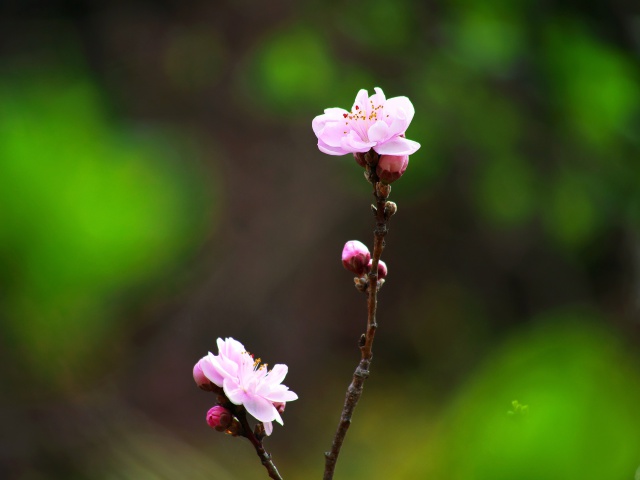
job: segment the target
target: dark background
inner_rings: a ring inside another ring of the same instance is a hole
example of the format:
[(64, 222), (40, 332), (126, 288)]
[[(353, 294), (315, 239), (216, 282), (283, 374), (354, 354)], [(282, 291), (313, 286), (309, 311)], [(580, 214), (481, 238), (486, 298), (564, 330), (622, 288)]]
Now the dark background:
[[(408, 95), (417, 112), (406, 136), (422, 144), (390, 195), (398, 205), (384, 254), (390, 273), (381, 294), (374, 365), (337, 468), (337, 478), (540, 480), (631, 479), (640, 464), (640, 382), (637, 352), (640, 342), (640, 88), (640, 12), (631, 1), (320, 1), (3, 1), (0, 8), (0, 477), (12, 480), (69, 479), (250, 479), (267, 477), (249, 443), (209, 430), (203, 417), (215, 398), (194, 386), (190, 368), (222, 337), (233, 336), (268, 364), (287, 363), (291, 370), (284, 383), (300, 395), (266, 443), (285, 479), (320, 478), (350, 377), (359, 357), (356, 343), (366, 322), (365, 301), (338, 260), (346, 240), (372, 242), (369, 186), (351, 156), (329, 157), (318, 152), (310, 121), (328, 107), (350, 108), (359, 88), (381, 87), (388, 97)], [(526, 414), (512, 400), (529, 407)]]

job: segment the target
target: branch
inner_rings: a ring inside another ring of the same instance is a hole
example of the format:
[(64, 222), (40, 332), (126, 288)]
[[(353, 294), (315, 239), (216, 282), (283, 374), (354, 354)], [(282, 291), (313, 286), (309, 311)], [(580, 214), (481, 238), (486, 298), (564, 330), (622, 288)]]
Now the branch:
[(243, 436), (249, 440), (255, 448), (256, 452), (260, 459), (262, 464), (266, 469), (271, 479), (278, 480), (283, 480), (273, 462), (270, 454), (263, 448), (262, 439), (263, 435), (256, 435), (249, 425), (246, 415), (245, 409), (241, 406), (234, 406), (233, 413), (239, 421), (242, 427), (242, 431), (237, 434)]
[(352, 381), (347, 390), (345, 401), (340, 420), (333, 442), (331, 450), (325, 453), (325, 468), (323, 480), (332, 480), (337, 460), (355, 408), (361, 396), (365, 381), (370, 374), (369, 370), (372, 358), (372, 348), (377, 326), (376, 318), (377, 304), (377, 296), (379, 287), (378, 278), (378, 264), (385, 245), (384, 238), (388, 231), (387, 223), (392, 213), (385, 210), (388, 196), (390, 192), (390, 186), (382, 184), (376, 173), (376, 166), (380, 156), (371, 150), (364, 157), (367, 164), (366, 171), (367, 179), (373, 184), (373, 194), (376, 200), (374, 211), (376, 222), (376, 226), (374, 230), (374, 245), (372, 255), (372, 266), (368, 275), (367, 327), (366, 333), (361, 336), (359, 346), (361, 353), (361, 359), (353, 375)]

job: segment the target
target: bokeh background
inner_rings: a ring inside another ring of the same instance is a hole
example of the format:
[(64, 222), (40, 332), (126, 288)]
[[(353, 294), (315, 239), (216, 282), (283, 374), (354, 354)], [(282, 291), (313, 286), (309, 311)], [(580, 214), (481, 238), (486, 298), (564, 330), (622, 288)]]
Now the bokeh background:
[(358, 360), (357, 341), (365, 325), (365, 301), (338, 260), (345, 240), (371, 241), (370, 190), (353, 158), (324, 156), (317, 149), (310, 121), (326, 107), (350, 108), (358, 89), (380, 86), (389, 97), (407, 95), (417, 111), (407, 136), (423, 144), (390, 195), (398, 204), (384, 254), (390, 273), (381, 294), (374, 366), (338, 464), (337, 478), (471, 480), (632, 480), (640, 464), (640, 30), (640, 11), (634, 1), (511, 0), (225, 1), (159, 1), (3, 0), (0, 7), (0, 478), (12, 480), (69, 479), (257, 479), (267, 477), (248, 442), (213, 432), (203, 421), (214, 397), (194, 387), (192, 365), (222, 337), (234, 336), (266, 362), (290, 365), (286, 382), (301, 398), (287, 407), (285, 422), (266, 443), (286, 479), (319, 479), (350, 378)]

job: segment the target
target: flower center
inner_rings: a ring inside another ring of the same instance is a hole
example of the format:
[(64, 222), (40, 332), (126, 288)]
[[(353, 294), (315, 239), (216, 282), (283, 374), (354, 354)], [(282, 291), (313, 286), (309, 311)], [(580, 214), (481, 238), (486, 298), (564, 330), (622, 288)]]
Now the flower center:
[(347, 135), (350, 129), (355, 131), (360, 136), (361, 140), (367, 142), (369, 141), (367, 133), (369, 126), (382, 118), (384, 105), (374, 105), (373, 101), (369, 99), (370, 104), (368, 108), (363, 110), (357, 105), (352, 109), (350, 113), (343, 113), (346, 129), (343, 133)]

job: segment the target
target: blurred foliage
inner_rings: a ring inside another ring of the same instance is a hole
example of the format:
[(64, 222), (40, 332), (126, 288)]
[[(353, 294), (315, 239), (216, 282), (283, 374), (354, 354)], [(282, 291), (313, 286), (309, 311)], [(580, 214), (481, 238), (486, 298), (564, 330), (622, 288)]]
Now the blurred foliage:
[(46, 82), (22, 73), (13, 73), (5, 77), (0, 86), (0, 175), (2, 183), (0, 190), (0, 257), (5, 267), (2, 278), (5, 315), (3, 338), (7, 347), (15, 350), (22, 372), (43, 388), (69, 388), (86, 380), (105, 365), (100, 358), (105, 360), (123, 347), (117, 341), (120, 334), (123, 296), (127, 290), (141, 285), (163, 272), (176, 267), (206, 227), (206, 219), (194, 205), (202, 196), (193, 172), (172, 165), (170, 144), (157, 133), (136, 135), (109, 122), (97, 90), (85, 76), (46, 71)]
[(321, 97), (328, 97), (329, 87), (335, 80), (336, 73), (334, 63), (328, 50), (321, 37), (312, 29), (296, 26), (295, 28), (287, 30), (271, 37), (264, 43), (256, 54), (257, 86), (262, 94), (266, 94), (266, 100), (272, 102), (278, 113), (284, 113), (307, 108)]
[(544, 60), (549, 76), (549, 83), (554, 102), (570, 128), (583, 139), (606, 154), (609, 148), (615, 148), (622, 134), (629, 129), (630, 122), (638, 113), (640, 95), (637, 65), (620, 52), (600, 42), (586, 33), (584, 28), (574, 23), (558, 21), (551, 24), (548, 29), (545, 46), (546, 53)]
[[(612, 332), (603, 329), (598, 318), (586, 313), (564, 311), (549, 314), (538, 320), (538, 325), (510, 339), (502, 348), (498, 349), (447, 409), (434, 441), (420, 455), (405, 478), (427, 475), (437, 478), (464, 479), (582, 479), (626, 479), (637, 466), (640, 447), (640, 432), (636, 427), (640, 422), (640, 381), (637, 358), (632, 358)], [(511, 398), (521, 399), (528, 407), (528, 415), (508, 415)], [(433, 469), (421, 460), (426, 457), (432, 459)]]

